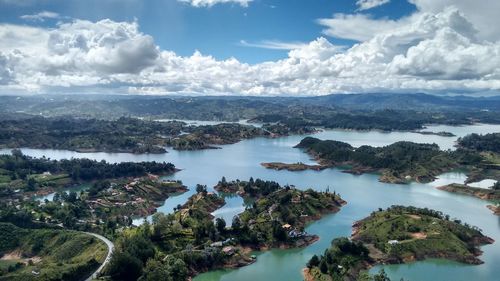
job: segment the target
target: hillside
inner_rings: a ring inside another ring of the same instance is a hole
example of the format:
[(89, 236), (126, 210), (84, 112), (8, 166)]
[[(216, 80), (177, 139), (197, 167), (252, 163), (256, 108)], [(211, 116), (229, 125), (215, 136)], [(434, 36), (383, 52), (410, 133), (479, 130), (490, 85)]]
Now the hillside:
[(97, 268), (105, 259), (107, 252), (107, 247), (103, 242), (92, 236), (82, 233), (63, 230), (39, 229), (23, 229), (7, 223), (0, 223), (0, 254), (2, 254), (0, 261), (0, 280), (48, 280), (81, 280), (83, 276), (87, 276)]

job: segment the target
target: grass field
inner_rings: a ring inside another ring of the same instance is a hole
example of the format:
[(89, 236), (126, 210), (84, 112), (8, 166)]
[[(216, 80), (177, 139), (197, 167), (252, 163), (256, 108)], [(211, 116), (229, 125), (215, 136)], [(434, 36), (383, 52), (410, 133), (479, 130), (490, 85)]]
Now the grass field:
[[(0, 264), (0, 280), (32, 280), (36, 274), (36, 280), (79, 280), (84, 276), (91, 273), (98, 265), (104, 261), (107, 251), (107, 247), (103, 242), (92, 236), (82, 233), (72, 231), (60, 230), (36, 229), (23, 229), (16, 227), (11, 224), (0, 223), (0, 249), (4, 257)], [(24, 263), (21, 267), (8, 273), (8, 267), (14, 265), (18, 262)], [(9, 259), (5, 259), (5, 253)]]

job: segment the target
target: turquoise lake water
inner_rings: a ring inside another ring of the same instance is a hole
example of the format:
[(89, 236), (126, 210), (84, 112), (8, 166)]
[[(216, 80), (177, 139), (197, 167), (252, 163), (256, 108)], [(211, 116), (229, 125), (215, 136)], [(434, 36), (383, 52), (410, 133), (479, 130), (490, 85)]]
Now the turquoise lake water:
[[(171, 213), (175, 206), (182, 203), (193, 194), (196, 183), (205, 184), (211, 188), (224, 176), (229, 180), (237, 179), (246, 180), (251, 177), (277, 181), (281, 184), (292, 184), (299, 188), (311, 188), (324, 191), (327, 187), (338, 192), (348, 203), (338, 213), (326, 216), (320, 220), (309, 225), (306, 230), (320, 236), (320, 240), (312, 245), (303, 249), (275, 250), (258, 253), (257, 262), (249, 266), (234, 270), (221, 270), (202, 274), (196, 277), (194, 281), (221, 280), (233, 281), (260, 280), (302, 280), (301, 270), (313, 254), (321, 254), (335, 237), (350, 236), (352, 223), (367, 216), (374, 210), (395, 205), (410, 205), (435, 209), (482, 229), (484, 234), (500, 242), (500, 217), (494, 215), (486, 208), (487, 202), (475, 198), (436, 190), (436, 186), (454, 182), (463, 182), (465, 176), (460, 171), (443, 174), (436, 182), (428, 184), (413, 183), (408, 185), (380, 183), (377, 176), (372, 174), (356, 175), (344, 173), (337, 169), (328, 169), (321, 171), (306, 171), (296, 172), (268, 170), (260, 166), (260, 162), (294, 162), (315, 163), (299, 149), (293, 148), (305, 135), (272, 139), (260, 138), (248, 140), (232, 145), (224, 145), (223, 149), (198, 151), (179, 151), (169, 150), (169, 153), (157, 155), (138, 155), (122, 153), (81, 153), (57, 150), (22, 149), (25, 154), (38, 157), (45, 156), (54, 159), (82, 157), (112, 162), (131, 161), (165, 161), (174, 163), (181, 171), (166, 178), (182, 180), (191, 190), (181, 195), (170, 197), (158, 211)], [(500, 243), (481, 247), (484, 252), (480, 258), (486, 262), (482, 265), (473, 266), (440, 260), (431, 260), (404, 265), (396, 265), (384, 266), (389, 276), (398, 281), (401, 277), (412, 281), (435, 280), (454, 280), (459, 281), (482, 280), (498, 280), (500, 273)], [(337, 130), (329, 130), (313, 135), (314, 137), (344, 141), (356, 146), (364, 145), (383, 146), (402, 140), (424, 143), (436, 143), (443, 149), (452, 149), (457, 137), (444, 137), (404, 132), (361, 132)], [(500, 125), (479, 125), (454, 127), (446, 126), (431, 126), (425, 131), (449, 131), (460, 137), (472, 132), (481, 133), (500, 132)], [(243, 200), (238, 197), (227, 197), (227, 205), (213, 213), (219, 217), (223, 217), (229, 225), (233, 216), (243, 210)], [(4, 154), (10, 150), (0, 150)], [(379, 267), (372, 269), (378, 271)]]

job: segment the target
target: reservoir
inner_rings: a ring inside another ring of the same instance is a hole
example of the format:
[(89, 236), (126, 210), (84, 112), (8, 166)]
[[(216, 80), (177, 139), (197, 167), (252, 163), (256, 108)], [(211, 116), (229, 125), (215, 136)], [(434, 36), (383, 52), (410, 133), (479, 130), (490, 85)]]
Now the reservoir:
[[(175, 151), (171, 149), (165, 154), (89, 153), (80, 153), (69, 151), (33, 149), (22, 149), (24, 154), (37, 157), (45, 156), (53, 159), (72, 158), (89, 158), (111, 162), (134, 161), (164, 161), (173, 163), (182, 170), (167, 178), (181, 181), (191, 189), (186, 193), (170, 197), (158, 211), (163, 212), (172, 212), (174, 207), (182, 203), (194, 193), (196, 183), (205, 184), (211, 189), (224, 175), (228, 181), (237, 179), (248, 180), (250, 177), (276, 181), (283, 185), (290, 184), (302, 189), (311, 188), (318, 190), (324, 190), (329, 187), (331, 191), (336, 190), (348, 203), (338, 213), (325, 216), (320, 220), (308, 225), (307, 232), (319, 235), (320, 240), (307, 248), (284, 250), (273, 250), (257, 253), (257, 262), (249, 266), (233, 270), (222, 270), (204, 273), (193, 279), (197, 281), (296, 280), (303, 280), (301, 271), (313, 254), (322, 254), (334, 237), (350, 236), (352, 223), (367, 216), (374, 210), (395, 205), (410, 205), (435, 209), (482, 229), (484, 234), (494, 239), (496, 243), (481, 248), (484, 252), (480, 258), (486, 263), (474, 266), (439, 260), (431, 260), (403, 265), (392, 265), (383, 267), (392, 280), (404, 279), (413, 281), (436, 280), (453, 280), (458, 281), (481, 280), (497, 280), (500, 273), (500, 217), (494, 215), (485, 207), (490, 203), (473, 197), (440, 191), (434, 187), (454, 182), (464, 183), (465, 177), (461, 171), (455, 171), (441, 175), (435, 182), (427, 184), (413, 183), (406, 185), (382, 183), (378, 181), (378, 176), (373, 174), (355, 175), (344, 173), (338, 169), (327, 169), (320, 171), (303, 171), (299, 172), (277, 171), (263, 168), (259, 163), (266, 162), (283, 162), (288, 163), (301, 162), (309, 164), (314, 163), (305, 152), (292, 147), (307, 135), (274, 138), (258, 138), (242, 141), (236, 144), (222, 146), (222, 149), (195, 151)], [(312, 135), (317, 138), (337, 140), (347, 142), (354, 146), (366, 145), (381, 146), (404, 140), (422, 143), (436, 143), (443, 149), (454, 149), (456, 138), (471, 133), (487, 133), (500, 132), (500, 125), (476, 125), (455, 127), (447, 126), (429, 126), (425, 131), (441, 132), (446, 131), (454, 134), (458, 137), (446, 137), (434, 135), (424, 135), (408, 132), (395, 132), (328, 130)], [(224, 218), (229, 226), (231, 217), (243, 210), (246, 203), (240, 198), (228, 196), (226, 206), (214, 212), (215, 216)], [(1, 153), (10, 153), (5, 148)]]

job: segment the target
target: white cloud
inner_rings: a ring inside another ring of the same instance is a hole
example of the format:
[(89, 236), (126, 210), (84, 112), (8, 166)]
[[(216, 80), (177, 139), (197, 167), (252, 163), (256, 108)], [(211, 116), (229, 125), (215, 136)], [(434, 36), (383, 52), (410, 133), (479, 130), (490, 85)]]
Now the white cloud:
[(327, 28), (323, 31), (324, 34), (330, 36), (340, 38), (362, 41), (368, 40), (377, 34), (391, 30), (401, 25), (401, 23), (397, 21), (385, 19), (373, 19), (371, 16), (363, 14), (354, 14), (350, 15), (346, 14), (334, 14), (332, 18), (324, 18), (317, 21), (319, 24)]
[(479, 1), (467, 0), (408, 0), (414, 4), (415, 4), (420, 11), (430, 13), (438, 13), (444, 10), (448, 7), (454, 7), (462, 13), (469, 22), (471, 22), (478, 31), (478, 38), (492, 41), (492, 42), (500, 40), (500, 28), (497, 27), (500, 25), (500, 17), (497, 15), (500, 10), (500, 1), (496, 0), (483, 0)]
[(240, 40), (239, 44), (242, 46), (247, 47), (261, 48), (265, 49), (282, 50), (290, 50), (304, 47), (307, 44), (303, 42), (285, 42), (277, 40), (265, 40), (258, 42), (248, 42), (245, 40)]
[(325, 38), (321, 37), (306, 44), (293, 44), (276, 41), (266, 41), (248, 44), (285, 49), (292, 48), (285, 59), (255, 64), (243, 63), (234, 58), (222, 60), (197, 52), (184, 58), (169, 50), (161, 50), (150, 36), (140, 32), (137, 22), (116, 22), (109, 20), (94, 22), (77, 20), (48, 29), (4, 24), (0, 26), (0, 91), (20, 90), (41, 92), (66, 91), (73, 89), (154, 94), (176, 93), (183, 94), (304, 95), (317, 95), (344, 92), (409, 91), (488, 91), (500, 89), (500, 44), (495, 41), (483, 39), (481, 33), (470, 19), (456, 8), (448, 7), (438, 12), (419, 11), (413, 15), (394, 22), (385, 30), (375, 30), (371, 36), (355, 36), (363, 41), (346, 50), (341, 50)]
[(390, 2), (390, 0), (358, 0), (355, 4), (359, 7), (358, 10), (363, 11), (361, 10), (366, 10), (370, 9), (386, 4)]
[(244, 7), (248, 7), (248, 4), (254, 0), (178, 0), (176, 1), (187, 3), (195, 7), (209, 7), (213, 6), (217, 4), (232, 3), (238, 4)]
[(38, 21), (42, 22), (46, 20), (44, 19), (56, 19), (60, 18), (60, 15), (58, 13), (47, 11), (43, 11), (36, 14), (27, 15), (23, 15), (19, 18), (26, 20), (34, 21)]

